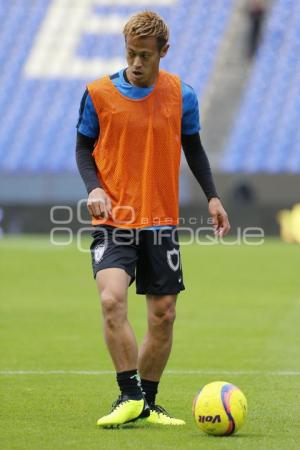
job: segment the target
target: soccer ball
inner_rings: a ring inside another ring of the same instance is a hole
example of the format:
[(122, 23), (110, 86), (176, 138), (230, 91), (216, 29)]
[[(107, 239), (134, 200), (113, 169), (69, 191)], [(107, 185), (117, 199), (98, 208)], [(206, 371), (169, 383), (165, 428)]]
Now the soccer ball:
[(232, 384), (221, 381), (206, 384), (198, 393), (194, 399), (193, 406), (193, 414), (196, 422), (200, 429), (209, 434), (220, 436), (230, 435), (236, 432), (243, 425), (247, 412), (247, 402), (246, 398), (240, 389)]

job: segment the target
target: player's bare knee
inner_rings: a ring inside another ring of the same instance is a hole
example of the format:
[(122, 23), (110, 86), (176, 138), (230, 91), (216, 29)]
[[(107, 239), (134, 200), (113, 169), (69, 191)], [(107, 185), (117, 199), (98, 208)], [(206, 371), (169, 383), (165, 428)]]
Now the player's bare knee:
[(101, 301), (103, 316), (106, 323), (109, 327), (113, 328), (118, 325), (127, 318), (127, 315), (125, 303), (125, 299), (121, 296), (117, 294), (112, 292), (111, 290), (106, 289), (101, 292)]
[(149, 318), (149, 324), (153, 331), (163, 332), (166, 330), (170, 329), (172, 327), (176, 317), (176, 312), (175, 305), (170, 305), (169, 307), (162, 309), (157, 309)]
[(166, 310), (165, 310), (162, 316), (162, 325), (165, 326), (172, 326), (176, 318), (176, 313), (175, 306), (171, 306)]

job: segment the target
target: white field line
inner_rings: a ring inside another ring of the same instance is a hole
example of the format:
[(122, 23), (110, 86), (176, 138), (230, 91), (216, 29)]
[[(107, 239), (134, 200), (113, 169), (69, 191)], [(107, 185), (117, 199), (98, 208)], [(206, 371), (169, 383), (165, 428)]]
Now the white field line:
[[(197, 375), (201, 376), (206, 375), (210, 375), (247, 376), (300, 376), (300, 371), (288, 371), (290, 370), (282, 371), (265, 371), (245, 370), (235, 371), (213, 370), (167, 370), (164, 372), (166, 375), (181, 376), (188, 376)], [(115, 372), (111, 370), (90, 371), (88, 370), (4, 370), (0, 372), (0, 376), (4, 376), (35, 375), (39, 376), (46, 375), (76, 375), (97, 376), (101, 376), (115, 374)]]

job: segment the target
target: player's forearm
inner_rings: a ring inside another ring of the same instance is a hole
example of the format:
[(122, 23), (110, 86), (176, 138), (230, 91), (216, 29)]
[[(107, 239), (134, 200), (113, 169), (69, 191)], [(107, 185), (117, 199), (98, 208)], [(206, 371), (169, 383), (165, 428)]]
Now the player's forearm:
[(182, 135), (182, 145), (185, 155), (188, 164), (193, 174), (200, 185), (207, 198), (208, 202), (212, 197), (219, 197), (217, 193), (210, 166), (206, 153), (202, 145), (199, 133), (191, 135)]
[(101, 185), (97, 175), (97, 171), (94, 159), (92, 155), (95, 139), (86, 136), (78, 132), (77, 134), (76, 147), (76, 160), (78, 169), (81, 176), (86, 187), (88, 194), (94, 189), (101, 187)]

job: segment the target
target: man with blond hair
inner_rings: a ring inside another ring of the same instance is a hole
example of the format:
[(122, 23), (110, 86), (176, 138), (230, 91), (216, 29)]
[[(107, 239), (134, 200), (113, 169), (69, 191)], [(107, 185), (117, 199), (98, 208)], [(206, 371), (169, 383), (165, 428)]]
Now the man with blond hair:
[[(117, 73), (89, 83), (81, 103), (78, 125), (76, 153), (78, 167), (88, 192), (88, 207), (94, 227), (91, 249), (93, 270), (102, 305), (105, 341), (115, 367), (117, 382), (121, 392), (110, 413), (100, 418), (96, 424), (103, 427), (117, 426), (140, 419), (152, 423), (164, 425), (184, 425), (184, 421), (173, 417), (163, 408), (156, 403), (158, 385), (170, 354), (177, 296), (184, 288), (176, 226), (178, 222), (179, 212), (178, 188), (181, 147), (183, 147), (187, 161), (208, 200), (208, 207), (216, 234), (223, 237), (229, 230), (229, 222), (216, 191), (207, 157), (201, 144), (198, 105), (197, 98), (192, 88), (180, 80), (178, 76), (159, 70), (160, 59), (166, 56), (169, 48), (169, 30), (162, 18), (154, 12), (148, 11), (134, 15), (124, 27), (127, 62), (128, 66)], [(134, 334), (127, 317), (127, 303), (128, 287), (136, 279), (137, 293), (146, 296), (148, 320), (148, 328), (139, 352)]]

